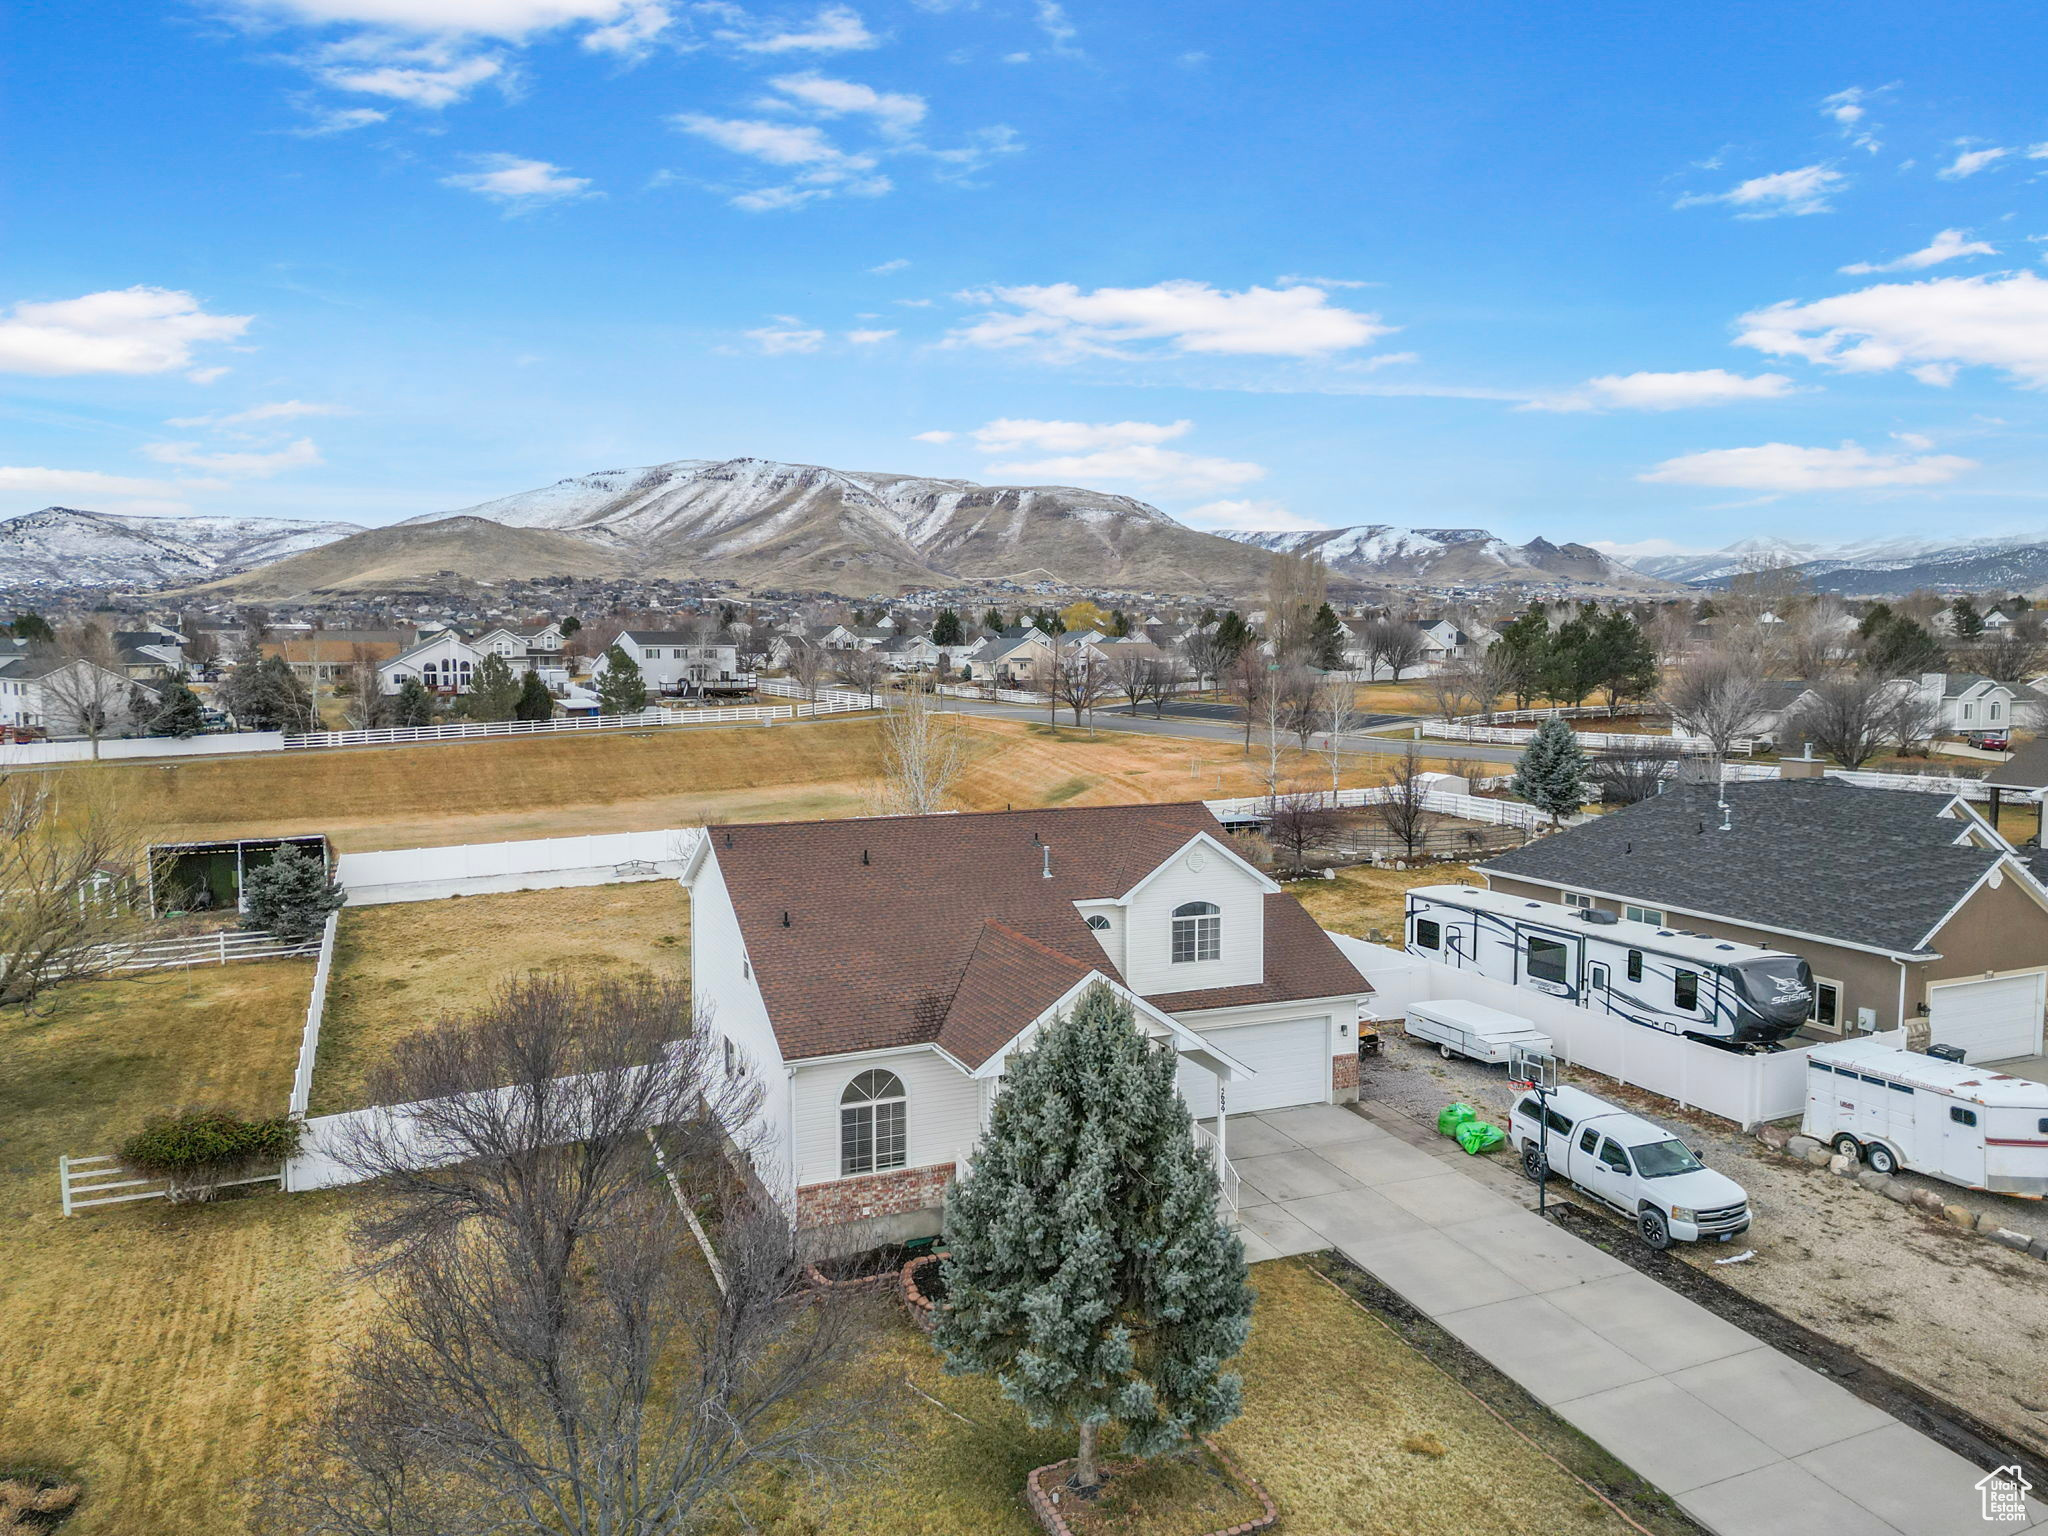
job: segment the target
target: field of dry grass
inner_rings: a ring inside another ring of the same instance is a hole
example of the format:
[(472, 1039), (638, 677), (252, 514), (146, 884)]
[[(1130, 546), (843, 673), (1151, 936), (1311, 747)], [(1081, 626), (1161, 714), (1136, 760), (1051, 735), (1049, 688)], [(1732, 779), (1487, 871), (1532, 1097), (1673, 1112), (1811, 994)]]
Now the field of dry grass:
[(1324, 928), (1365, 938), (1376, 928), (1397, 944), (1404, 924), (1404, 893), (1415, 886), (1475, 882), (1474, 872), (1465, 865), (1437, 864), (1402, 870), (1356, 866), (1339, 870), (1331, 881), (1295, 881), (1288, 888)]
[[(1317, 1536), (1526, 1536), (1625, 1536), (1631, 1527), (1412, 1347), (1301, 1261), (1284, 1260), (1253, 1268), (1258, 1300), (1252, 1339), (1238, 1364), (1245, 1378), (1245, 1413), (1217, 1439), (1271, 1494), (1282, 1511), (1282, 1530)], [(791, 1485), (788, 1506), (753, 1527), (776, 1536), (1029, 1536), (1038, 1529), (1018, 1494), (1029, 1470), (1073, 1454), (1068, 1437), (1030, 1429), (987, 1379), (945, 1375), (926, 1338), (899, 1322), (876, 1350), (873, 1367), (883, 1379), (912, 1387), (877, 1438), (883, 1464), (828, 1504)]]
[(345, 909), (338, 929), (336, 953), (315, 1072), (311, 1114), (325, 1114), (362, 1106), (363, 1075), (392, 1042), (449, 1016), (477, 1008), (500, 984), (537, 970), (585, 978), (688, 977), (690, 933), (688, 897), (670, 880), (640, 883), (559, 889)]
[(72, 1466), (86, 1489), (66, 1536), (195, 1536), (242, 1529), (240, 1482), (254, 1473), (281, 1425), (305, 1400), (350, 1306), (331, 1280), (343, 1259), (344, 1197), (266, 1194), (179, 1209), (152, 1201), (60, 1216), (56, 1172), (58, 1155), (105, 1152), (150, 1115), (193, 1103), (275, 1115), (285, 1108), (312, 964), (284, 960), (60, 988), (47, 1018), (0, 1014), (0, 1118), (7, 1152), (0, 1170), (0, 1462)]

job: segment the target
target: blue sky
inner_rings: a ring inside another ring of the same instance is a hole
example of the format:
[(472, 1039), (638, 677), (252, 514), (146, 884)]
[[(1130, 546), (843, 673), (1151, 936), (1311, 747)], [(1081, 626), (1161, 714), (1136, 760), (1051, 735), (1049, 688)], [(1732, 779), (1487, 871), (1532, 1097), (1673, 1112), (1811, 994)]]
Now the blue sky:
[(44, 3), (16, 12), (7, 241), (0, 269), (0, 516), (49, 505), (385, 520), (462, 506), (592, 469), (746, 455), (973, 479), (1071, 482), (1142, 496), (1201, 526), (1482, 525), (1504, 534), (1698, 549), (1759, 533), (1807, 539), (2048, 531), (2041, 392), (2048, 370), (2048, 109), (2038, 78), (2047, 25), (2034, 5), (1237, 4), (1011, 0), (693, 4), (686, 0), (271, 0)]

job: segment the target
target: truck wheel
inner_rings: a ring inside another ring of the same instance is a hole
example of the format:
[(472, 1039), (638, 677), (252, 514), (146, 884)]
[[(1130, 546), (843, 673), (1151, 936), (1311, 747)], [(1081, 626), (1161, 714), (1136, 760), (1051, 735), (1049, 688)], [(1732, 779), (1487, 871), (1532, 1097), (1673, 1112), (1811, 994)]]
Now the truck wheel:
[(1845, 1133), (1834, 1138), (1832, 1145), (1834, 1151), (1839, 1155), (1844, 1156), (1856, 1161), (1861, 1161), (1863, 1156), (1863, 1148), (1856, 1138)]
[(1645, 1209), (1639, 1213), (1637, 1225), (1641, 1237), (1650, 1248), (1661, 1251), (1670, 1248), (1672, 1241), (1669, 1227), (1662, 1213), (1654, 1209)]
[(1456, 1054), (1451, 1047), (1446, 1044), (1439, 1044), (1439, 1051), (1442, 1058), (1447, 1061), (1455, 1060)]
[(1874, 1172), (1889, 1175), (1897, 1170), (1897, 1159), (1889, 1148), (1879, 1143), (1872, 1143), (1867, 1150), (1867, 1162)]
[(1537, 1142), (1528, 1142), (1523, 1145), (1521, 1152), (1521, 1165), (1524, 1176), (1532, 1182), (1541, 1182), (1545, 1174), (1545, 1157)]

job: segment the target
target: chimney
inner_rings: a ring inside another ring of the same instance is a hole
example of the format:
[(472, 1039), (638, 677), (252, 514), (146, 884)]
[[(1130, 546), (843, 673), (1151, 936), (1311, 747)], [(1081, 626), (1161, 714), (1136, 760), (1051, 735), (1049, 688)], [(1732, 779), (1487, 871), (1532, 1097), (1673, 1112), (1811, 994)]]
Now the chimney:
[(1814, 757), (1810, 755), (1799, 758), (1784, 758), (1780, 760), (1780, 779), (1785, 780), (1823, 778), (1828, 764), (1825, 759)]

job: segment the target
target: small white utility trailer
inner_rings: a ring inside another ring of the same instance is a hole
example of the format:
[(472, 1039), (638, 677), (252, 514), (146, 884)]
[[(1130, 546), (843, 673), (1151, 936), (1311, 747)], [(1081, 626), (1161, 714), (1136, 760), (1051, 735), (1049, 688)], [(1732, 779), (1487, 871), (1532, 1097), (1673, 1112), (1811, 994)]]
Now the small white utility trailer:
[(1970, 1188), (2037, 1198), (2048, 1195), (2048, 1084), (1867, 1041), (1816, 1047), (1810, 1050), (1803, 1132), (1886, 1174), (1904, 1168)]
[(1446, 1060), (1460, 1055), (1479, 1062), (1495, 1064), (1508, 1062), (1514, 1047), (1521, 1046), (1544, 1055), (1552, 1054), (1552, 1040), (1527, 1019), (1474, 1002), (1462, 1000), (1441, 1000), (1410, 1003), (1404, 1027), (1406, 1034), (1436, 1045)]

